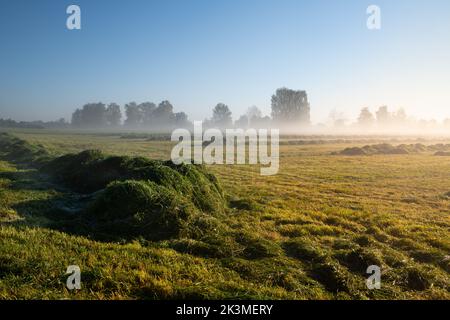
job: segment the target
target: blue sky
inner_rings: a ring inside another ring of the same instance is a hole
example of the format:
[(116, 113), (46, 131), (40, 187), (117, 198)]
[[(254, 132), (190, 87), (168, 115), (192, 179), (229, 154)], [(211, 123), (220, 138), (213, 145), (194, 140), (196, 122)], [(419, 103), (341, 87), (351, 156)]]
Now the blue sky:
[[(186, 111), (192, 120), (201, 120), (208, 116), (216, 103), (223, 102), (229, 105), (235, 118), (252, 105), (258, 105), (266, 114), (270, 113), (270, 97), (277, 88), (285, 86), (295, 89), (307, 90), (311, 105), (313, 122), (325, 121), (332, 109), (343, 112), (349, 118), (356, 118), (359, 108), (387, 105), (393, 109), (403, 107), (410, 113), (423, 118), (450, 118), (450, 0), (371, 0), (193, 0), (69, 1), (61, 0), (45, 1), (1, 0), (0, 7), (0, 117), (22, 120), (69, 118), (72, 111), (87, 102), (101, 101), (119, 103), (170, 100), (177, 111)], [(75, 31), (66, 30), (66, 7), (71, 4), (80, 5), (82, 13), (82, 29)], [(372, 32), (366, 28), (366, 9), (371, 3), (380, 6), (382, 15), (382, 30)]]

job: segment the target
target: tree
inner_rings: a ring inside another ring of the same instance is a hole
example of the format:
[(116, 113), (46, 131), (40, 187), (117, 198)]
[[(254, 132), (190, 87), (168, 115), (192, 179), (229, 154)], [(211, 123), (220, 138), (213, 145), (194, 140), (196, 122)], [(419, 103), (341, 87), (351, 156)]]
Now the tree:
[(247, 115), (241, 115), (239, 119), (235, 121), (235, 127), (243, 129), (246, 129), (249, 125), (249, 120)]
[(106, 109), (106, 120), (108, 125), (113, 127), (117, 127), (120, 126), (122, 115), (119, 104), (114, 103), (110, 103)]
[(391, 119), (391, 115), (389, 111), (388, 110), (387, 106), (381, 106), (376, 113), (376, 117), (378, 125), (387, 125), (389, 124)]
[(144, 125), (151, 125), (154, 123), (153, 116), (153, 112), (154, 112), (156, 108), (156, 104), (151, 102), (145, 102), (138, 105), (138, 108), (142, 116), (142, 121)]
[(358, 120), (358, 124), (363, 127), (368, 127), (372, 126), (375, 120), (374, 116), (373, 115), (370, 111), (369, 108), (365, 107), (366, 108), (361, 109), (360, 116), (359, 114)]
[(403, 108), (399, 108), (396, 113), (392, 115), (393, 121), (398, 125), (405, 125), (407, 121), (407, 115), (404, 109)]
[(141, 110), (135, 102), (131, 102), (127, 104), (126, 103), (125, 108), (126, 117), (125, 124), (126, 126), (135, 127), (139, 126), (141, 124), (143, 117)]
[(256, 106), (252, 106), (249, 108), (248, 109), (246, 114), (249, 120), (250, 121), (251, 121), (255, 118), (257, 119), (262, 118), (262, 113), (260, 109)]
[(271, 125), (272, 120), (269, 116), (265, 116), (260, 118), (256, 121), (257, 122), (251, 125), (253, 125), (257, 128), (269, 128)]
[(212, 123), (213, 125), (218, 127), (220, 128), (224, 128), (231, 127), (232, 123), (232, 114), (228, 106), (222, 103), (218, 103), (213, 110)]
[(310, 106), (307, 97), (306, 91), (297, 91), (286, 88), (279, 88), (276, 92), (272, 97), (272, 119), (278, 122), (301, 124), (306, 125), (310, 125)]
[(347, 121), (346, 117), (344, 113), (337, 110), (338, 109), (334, 109), (330, 112), (329, 116), (332, 126), (336, 128), (340, 128), (345, 127)]
[(160, 103), (157, 108), (153, 111), (152, 116), (153, 114), (153, 119), (157, 125), (158, 128), (167, 128), (173, 126), (175, 121), (175, 117), (173, 111), (173, 107), (171, 103), (169, 101), (165, 100)]
[(84, 105), (81, 109), (77, 109), (72, 115), (72, 125), (76, 127), (97, 128), (106, 126), (107, 122), (106, 111), (106, 105), (100, 102), (98, 103), (89, 103)]
[(83, 123), (86, 127), (93, 128), (104, 127), (106, 124), (106, 105), (100, 102), (98, 103), (90, 103), (83, 106)]
[(78, 109), (77, 108), (73, 114), (72, 113), (71, 125), (74, 127), (82, 127), (82, 110)]
[(404, 121), (407, 119), (407, 115), (404, 109), (402, 108), (401, 108), (396, 112), (395, 116), (397, 120)]
[(184, 128), (190, 126), (190, 122), (189, 122), (187, 114), (183, 112), (179, 112), (174, 114), (175, 119), (175, 123), (178, 129), (179, 128)]

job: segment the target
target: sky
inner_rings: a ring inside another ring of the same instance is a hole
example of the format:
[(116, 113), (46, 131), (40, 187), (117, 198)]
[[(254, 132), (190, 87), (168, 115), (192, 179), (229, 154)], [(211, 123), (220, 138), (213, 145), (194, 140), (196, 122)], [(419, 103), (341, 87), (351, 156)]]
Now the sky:
[[(446, 0), (205, 0), (138, 0), (124, 1), (102, 0), (39, 0), (0, 0), (0, 118), (12, 118), (18, 120), (53, 120), (63, 117), (70, 119), (72, 111), (89, 102), (120, 103), (169, 100), (177, 111), (185, 111), (191, 120), (201, 120), (211, 116), (211, 110), (219, 102), (227, 103), (236, 119), (254, 104), (266, 114), (270, 114), (270, 98), (277, 88), (284, 87), (307, 91), (311, 107), (312, 122), (325, 122), (333, 109), (354, 120), (363, 106), (373, 110), (385, 104), (391, 109), (405, 108), (409, 114), (426, 119), (450, 119), (450, 1)], [(67, 8), (71, 3), (81, 7), (81, 30), (66, 29)], [(373, 3), (381, 8), (381, 30), (369, 30), (366, 25), (367, 17), (366, 9)]]

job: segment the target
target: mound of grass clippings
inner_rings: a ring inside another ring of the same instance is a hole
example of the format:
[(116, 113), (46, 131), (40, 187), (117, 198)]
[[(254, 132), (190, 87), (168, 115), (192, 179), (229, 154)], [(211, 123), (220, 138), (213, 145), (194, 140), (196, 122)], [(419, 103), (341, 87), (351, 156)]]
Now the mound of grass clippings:
[(417, 291), (423, 291), (431, 287), (431, 286), (433, 282), (432, 276), (427, 274), (427, 273), (420, 269), (415, 267), (411, 267), (406, 269), (407, 271), (407, 276), (406, 278), (407, 282), (407, 286), (411, 289)]
[(7, 133), (0, 133), (0, 151), (4, 157), (8, 160), (13, 161), (20, 163), (31, 163), (36, 166), (40, 166), (46, 162), (50, 159), (50, 155), (45, 148), (39, 145), (35, 145), (28, 143), (28, 142), (13, 136)]
[(350, 279), (348, 271), (344, 269), (341, 265), (331, 260), (327, 259), (328, 260), (315, 264), (314, 265), (312, 271), (312, 277), (318, 281), (323, 284), (326, 289), (332, 292), (338, 293), (339, 292), (350, 292)]
[(90, 225), (94, 235), (101, 238), (110, 239), (130, 240), (140, 238), (151, 241), (170, 239), (194, 237), (199, 240), (207, 236), (218, 243), (222, 241), (214, 238), (218, 222), (214, 221), (214, 227), (207, 225), (205, 216), (219, 216), (225, 211), (225, 201), (223, 192), (215, 176), (208, 173), (204, 167), (191, 165), (175, 165), (169, 161), (159, 161), (142, 158), (107, 156), (96, 150), (89, 150), (73, 155), (68, 155), (54, 159), (42, 169), (62, 183), (81, 193), (94, 193), (94, 200), (83, 216), (84, 224)]
[(260, 207), (254, 200), (248, 199), (231, 199), (229, 202), (229, 207), (232, 208), (240, 210), (247, 210), (251, 211), (252, 210), (256, 210), (260, 209)]
[(298, 238), (284, 243), (284, 249), (288, 255), (304, 262), (314, 263), (315, 262), (325, 261), (327, 255), (317, 244), (310, 240), (305, 238)]
[(87, 219), (91, 221), (96, 231), (124, 239), (130, 239), (141, 237), (147, 240), (159, 240), (184, 236), (187, 231), (190, 220), (197, 213), (195, 206), (172, 190), (152, 182), (136, 181), (117, 181), (112, 183), (100, 194), (86, 213)]
[(281, 251), (279, 247), (275, 242), (265, 239), (256, 237), (249, 232), (239, 232), (235, 237), (237, 242), (244, 247), (243, 256), (249, 259), (258, 259), (263, 258), (274, 257), (279, 255)]
[(347, 155), (351, 156), (358, 155), (366, 155), (389, 154), (409, 154), (410, 152), (407, 147), (403, 145), (396, 147), (389, 144), (379, 144), (375, 145), (368, 145), (361, 148), (359, 147), (347, 148), (337, 154), (343, 155)]
[[(91, 235), (95, 238), (119, 240), (130, 240), (139, 238), (152, 241), (158, 240), (193, 237), (197, 240), (206, 239), (215, 246), (224, 244), (224, 229), (214, 216), (221, 216), (225, 209), (226, 203), (223, 191), (217, 179), (202, 166), (196, 165), (176, 165), (169, 161), (150, 160), (142, 157), (108, 156), (97, 150), (88, 150), (75, 154), (69, 154), (51, 159), (44, 147), (36, 146), (7, 134), (1, 134), (0, 145), (5, 155), (32, 165), (37, 163), (41, 165), (40, 170), (56, 182), (93, 199), (83, 210), (83, 214), (75, 219), (76, 229)], [(69, 228), (70, 222), (66, 217), (53, 224), (67, 231), (75, 228)], [(45, 157), (46, 161), (40, 161)]]
[(89, 150), (76, 154), (70, 154), (55, 159), (44, 166), (43, 171), (51, 175), (58, 181), (80, 193), (92, 193), (106, 188), (111, 182), (128, 180), (149, 181), (172, 190), (190, 201), (200, 210), (210, 213), (222, 212), (225, 205), (224, 194), (215, 176), (207, 172), (203, 166), (193, 165), (176, 165), (169, 161), (152, 160), (140, 157), (108, 156), (97, 150)]
[(434, 155), (441, 156), (446, 156), (450, 154), (450, 152), (444, 152), (450, 149), (450, 145), (439, 144), (427, 146), (419, 143), (417, 144), (403, 144), (396, 146), (386, 143), (381, 144), (367, 145), (363, 147), (353, 147), (347, 148), (339, 152), (334, 152), (333, 155), (345, 155), (349, 156), (368, 155), (401, 155), (412, 154), (430, 151), (437, 151)]
[(348, 267), (348, 269), (356, 273), (365, 274), (368, 267), (374, 265), (381, 267), (384, 265), (383, 261), (380, 256), (380, 253), (366, 248), (360, 248), (356, 249), (337, 254), (337, 259), (344, 265)]
[(436, 156), (446, 156), (446, 157), (450, 156), (450, 152), (439, 151), (434, 154)]

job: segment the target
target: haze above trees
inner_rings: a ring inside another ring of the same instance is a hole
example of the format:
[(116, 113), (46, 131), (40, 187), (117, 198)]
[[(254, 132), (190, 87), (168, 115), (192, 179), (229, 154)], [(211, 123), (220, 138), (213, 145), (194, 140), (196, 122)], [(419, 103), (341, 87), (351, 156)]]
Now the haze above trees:
[[(271, 115), (263, 115), (262, 111), (256, 106), (249, 107), (246, 112), (234, 121), (230, 107), (224, 103), (219, 103), (212, 108), (211, 117), (203, 121), (203, 127), (224, 129), (229, 128), (278, 128), (286, 132), (294, 133), (298, 132), (333, 133), (386, 133), (396, 131), (421, 131), (425, 129), (450, 131), (450, 118), (440, 123), (434, 120), (417, 120), (407, 115), (403, 107), (391, 112), (387, 106), (382, 106), (372, 112), (368, 107), (362, 108), (357, 119), (349, 121), (344, 113), (334, 110), (330, 113), (328, 123), (312, 125), (310, 117), (311, 108), (306, 91), (280, 88), (271, 96)], [(71, 122), (67, 123), (64, 119), (50, 122), (35, 121), (31, 122), (19, 122), (9, 119), (5, 120), (0, 118), (0, 127), (39, 128), (111, 129), (140, 130), (155, 132), (169, 132), (176, 128), (192, 128), (192, 123), (185, 112), (174, 112), (174, 107), (169, 101), (165, 100), (157, 104), (150, 102), (129, 102), (122, 107), (116, 103), (88, 103), (73, 112)]]
[[(121, 126), (125, 128), (136, 129), (143, 129), (155, 131), (161, 131), (184, 127), (191, 127), (192, 123), (188, 119), (187, 113), (182, 112), (174, 113), (174, 106), (168, 101), (163, 101), (157, 105), (152, 102), (145, 102), (141, 103), (131, 102), (124, 105), (124, 121), (121, 125), (122, 113), (120, 106), (114, 103), (107, 105), (103, 103), (88, 103), (73, 113), (71, 123), (74, 128), (116, 128)], [(259, 108), (255, 106), (251, 106), (246, 113), (233, 123), (232, 113), (227, 104), (219, 103), (213, 108), (211, 118), (204, 120), (204, 126), (223, 129), (232, 127), (253, 128), (266, 128), (277, 125), (289, 125), (307, 128), (310, 124), (310, 109), (306, 92), (280, 88), (272, 97), (272, 117), (264, 116)]]

